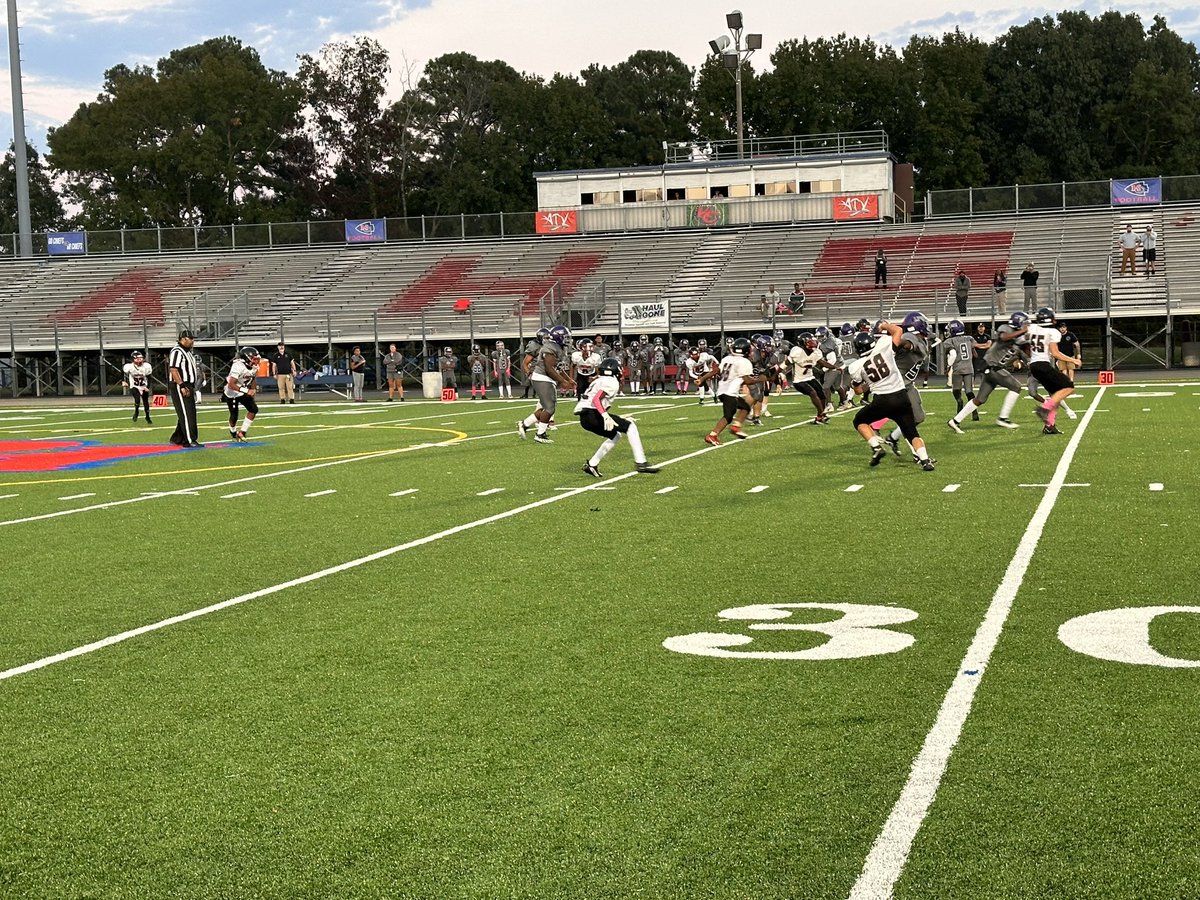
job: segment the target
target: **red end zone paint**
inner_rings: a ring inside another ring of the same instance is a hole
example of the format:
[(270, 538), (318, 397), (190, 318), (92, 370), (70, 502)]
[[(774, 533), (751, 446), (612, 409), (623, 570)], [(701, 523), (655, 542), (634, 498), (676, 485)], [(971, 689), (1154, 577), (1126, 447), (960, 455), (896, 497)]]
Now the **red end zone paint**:
[(171, 446), (124, 446), (104, 445), (94, 442), (51, 440), (0, 440), (0, 473), (50, 472), (98, 467), (129, 459), (179, 452), (185, 448)]

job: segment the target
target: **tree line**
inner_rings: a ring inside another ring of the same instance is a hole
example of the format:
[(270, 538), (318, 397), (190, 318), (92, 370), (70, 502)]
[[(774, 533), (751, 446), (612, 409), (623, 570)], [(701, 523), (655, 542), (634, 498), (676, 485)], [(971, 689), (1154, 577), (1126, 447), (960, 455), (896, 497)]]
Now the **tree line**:
[[(45, 157), (30, 148), (31, 212), (35, 231), (77, 226), (90, 230), (533, 210), (536, 206), (535, 171), (661, 164), (663, 142), (708, 141), (734, 137), (734, 79), (714, 56), (695, 71), (670, 52), (643, 49), (615, 66), (589, 65), (579, 74), (544, 79), (465, 53), (445, 54), (418, 71), (366, 37), (327, 44), (315, 55), (300, 55), (294, 76), (265, 67), (255, 49), (228, 35), (175, 51), (152, 67), (117, 65), (107, 71), (101, 93), (50, 133)], [(742, 69), (746, 135), (763, 137), (883, 129), (894, 154), (916, 165), (918, 190), (1200, 173), (1200, 55), (1157, 16), (1148, 28), (1134, 14), (1069, 11), (1012, 28), (989, 43), (957, 30), (939, 37), (915, 36), (901, 49), (853, 37), (784, 40), (774, 49), (766, 70)], [(15, 180), (11, 150), (0, 166), (0, 231), (16, 231)], [(384, 102), (392, 79), (401, 99)]]

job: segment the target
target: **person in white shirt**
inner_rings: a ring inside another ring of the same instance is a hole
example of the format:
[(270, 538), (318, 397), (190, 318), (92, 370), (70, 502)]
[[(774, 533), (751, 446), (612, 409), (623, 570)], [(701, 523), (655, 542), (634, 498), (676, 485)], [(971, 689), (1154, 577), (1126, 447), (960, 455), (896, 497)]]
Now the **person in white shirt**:
[(130, 390), (134, 408), (132, 420), (138, 421), (141, 408), (144, 408), (146, 425), (152, 424), (150, 405), (150, 394), (149, 377), (153, 371), (150, 364), (146, 362), (142, 351), (136, 349), (131, 356), (131, 361), (123, 366), (124, 379), (122, 385)]
[[(223, 398), (229, 410), (229, 419), (228, 423), (231, 439), (235, 442), (244, 442), (248, 431), (258, 412), (258, 406), (255, 398), (260, 358), (257, 349), (245, 346), (234, 360), (223, 391)], [(239, 405), (245, 409), (245, 416), (240, 429), (237, 424)]]
[(1032, 324), (1028, 326), (1027, 338), (1030, 354), (1030, 373), (1046, 390), (1050, 396), (1035, 410), (1044, 423), (1043, 434), (1062, 434), (1056, 427), (1056, 418), (1058, 409), (1074, 390), (1073, 380), (1055, 366), (1056, 361), (1073, 361), (1073, 357), (1068, 357), (1060, 351), (1058, 343), (1062, 335), (1055, 323), (1056, 313), (1052, 308), (1044, 307), (1039, 309)]
[(571, 364), (574, 371), (576, 387), (576, 397), (580, 399), (584, 396), (602, 361), (600, 355), (596, 352), (594, 342), (585, 338), (571, 355)]
[(872, 449), (870, 466), (877, 467), (888, 451), (871, 423), (891, 418), (899, 427), (924, 471), (933, 471), (935, 466), (917, 429), (913, 407), (901, 368), (896, 359), (896, 350), (905, 340), (905, 333), (901, 326), (882, 320), (877, 327), (883, 334), (877, 336), (863, 331), (855, 336), (854, 345), (859, 358), (849, 364), (852, 385), (857, 394), (871, 393), (873, 398), (870, 403), (860, 409), (853, 421), (855, 428)]
[(1157, 236), (1152, 225), (1147, 225), (1141, 240), (1143, 251), (1143, 260), (1147, 277), (1156, 274), (1156, 252)]
[(766, 384), (767, 375), (753, 375), (753, 365), (749, 358), (751, 343), (749, 339), (743, 337), (734, 340), (729, 354), (721, 360), (720, 367), (707, 375), (706, 380), (718, 378), (717, 399), (722, 404), (723, 414), (712, 430), (704, 439), (706, 443), (716, 446), (720, 444), (719, 436), (727, 426), (735, 438), (744, 439), (748, 437), (740, 428), (751, 409), (745, 395), (745, 387), (752, 384)]
[(809, 397), (816, 410), (814, 424), (827, 425), (828, 417), (826, 409), (827, 399), (822, 383), (816, 376), (816, 369), (840, 370), (842, 366), (829, 363), (822, 352), (815, 334), (807, 331), (799, 334), (797, 345), (793, 346), (788, 354), (786, 366), (790, 369), (792, 386), (799, 392)]
[(1136, 248), (1141, 242), (1140, 238), (1132, 231), (1132, 226), (1127, 223), (1125, 232), (1119, 234), (1118, 241), (1121, 251), (1120, 275), (1124, 275), (1127, 265), (1131, 275), (1136, 275)]
[(699, 404), (703, 406), (706, 396), (712, 396), (715, 403), (715, 389), (706, 386), (717, 366), (717, 362), (714, 356), (709, 352), (707, 340), (702, 338), (697, 341), (696, 349), (692, 353), (688, 365), (689, 375), (697, 386)]
[(603, 477), (598, 467), (602, 460), (618, 443), (623, 433), (627, 438), (633, 453), (636, 469), (639, 473), (654, 474), (660, 470), (648, 463), (636, 422), (612, 413), (610, 408), (613, 401), (620, 391), (621, 364), (615, 359), (610, 358), (600, 363), (597, 368), (597, 374), (575, 406), (574, 414), (579, 417), (581, 428), (606, 439), (583, 466), (583, 473), (595, 478)]

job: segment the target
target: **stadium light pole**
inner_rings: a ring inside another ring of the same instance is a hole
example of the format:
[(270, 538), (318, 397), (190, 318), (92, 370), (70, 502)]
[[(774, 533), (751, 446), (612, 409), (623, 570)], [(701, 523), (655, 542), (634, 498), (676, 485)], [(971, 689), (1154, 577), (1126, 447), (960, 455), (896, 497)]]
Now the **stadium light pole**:
[(735, 82), (736, 119), (737, 135), (737, 152), (739, 158), (744, 158), (744, 133), (742, 87), (742, 65), (758, 49), (762, 48), (762, 34), (747, 34), (743, 45), (743, 22), (741, 10), (734, 10), (726, 15), (726, 24), (734, 38), (722, 35), (708, 42), (713, 53), (721, 58), (722, 65), (733, 74)]
[(15, 168), (19, 242), (19, 256), (25, 258), (32, 257), (31, 223), (26, 146), (25, 118), (24, 113), (16, 0), (7, 0), (9, 53), (10, 59), (10, 76), (12, 88), (14, 164)]

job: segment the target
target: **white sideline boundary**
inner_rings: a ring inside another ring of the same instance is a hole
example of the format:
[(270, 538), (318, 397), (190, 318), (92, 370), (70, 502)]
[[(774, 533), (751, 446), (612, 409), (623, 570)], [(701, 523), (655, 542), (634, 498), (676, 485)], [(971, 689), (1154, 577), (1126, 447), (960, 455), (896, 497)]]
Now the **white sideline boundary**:
[(1070, 465), (1090, 421), (1106, 389), (1102, 385), (1071, 437), (1048, 485), (942, 703), (936, 719), (912, 765), (906, 784), (874, 843), (849, 896), (850, 900), (889, 900), (905, 866), (918, 832), (932, 804), (952, 753), (960, 737), (977, 691), (1050, 515), (1065, 484)]
[[(0, 672), (0, 682), (78, 657), (84, 656), (126, 641), (232, 607), (347, 571), (475, 528), (501, 521), (550, 504), (594, 490), (603, 490), (608, 486), (639, 474), (632, 471), (537, 500), (503, 512), (450, 528), (287, 581), (114, 635), (65, 651), (5, 670)], [(702, 448), (660, 463), (660, 468), (746, 442), (730, 441), (717, 446), (706, 445)], [(762, 432), (763, 436), (784, 431), (808, 423), (801, 422)]]

